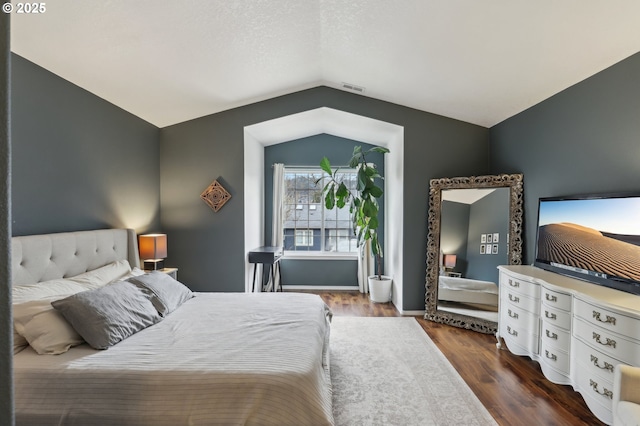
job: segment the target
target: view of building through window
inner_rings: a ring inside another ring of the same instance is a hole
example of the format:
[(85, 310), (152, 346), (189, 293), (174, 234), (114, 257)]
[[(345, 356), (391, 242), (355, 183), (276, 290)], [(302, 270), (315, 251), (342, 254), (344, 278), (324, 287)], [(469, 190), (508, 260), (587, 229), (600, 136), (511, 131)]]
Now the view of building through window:
[[(325, 184), (324, 179), (320, 180), (316, 186), (316, 181), (326, 174), (319, 168), (302, 169), (298, 168), (285, 168), (284, 177), (285, 184), (284, 207), (284, 249), (291, 251), (337, 252), (342, 253), (357, 252), (357, 241), (354, 234), (348, 205), (341, 209), (326, 210), (324, 206), (322, 190)], [(345, 169), (338, 174), (338, 181), (343, 181), (348, 188), (354, 190), (356, 183), (356, 171)]]

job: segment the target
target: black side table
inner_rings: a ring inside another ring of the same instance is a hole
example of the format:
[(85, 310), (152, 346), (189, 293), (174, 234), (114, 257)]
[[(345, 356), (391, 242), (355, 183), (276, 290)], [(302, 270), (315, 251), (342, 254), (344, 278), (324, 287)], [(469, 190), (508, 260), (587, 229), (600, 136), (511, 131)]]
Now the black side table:
[[(269, 289), (269, 282), (272, 282), (272, 291), (278, 291), (275, 284), (276, 272), (277, 272), (279, 279), (279, 288), (282, 293), (281, 273), (280, 270), (279, 261), (283, 254), (283, 247), (267, 246), (263, 246), (250, 251), (248, 257), (249, 262), (254, 264), (253, 285), (252, 291), (255, 292), (256, 278), (258, 264), (262, 264), (261, 290)], [(269, 274), (265, 283), (264, 276), (264, 271), (265, 265), (269, 265)]]

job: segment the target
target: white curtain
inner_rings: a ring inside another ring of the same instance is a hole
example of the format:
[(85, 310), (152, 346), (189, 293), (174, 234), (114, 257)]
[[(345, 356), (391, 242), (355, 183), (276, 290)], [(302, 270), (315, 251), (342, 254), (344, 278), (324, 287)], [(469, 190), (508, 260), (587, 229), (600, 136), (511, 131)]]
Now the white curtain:
[(359, 291), (362, 293), (369, 293), (368, 282), (368, 277), (373, 275), (375, 271), (375, 260), (371, 253), (371, 241), (367, 240), (359, 249), (358, 264), (358, 279)]
[[(273, 182), (272, 225), (272, 240), (271, 245), (279, 247), (283, 245), (283, 241), (284, 235), (283, 230), (284, 190), (284, 164), (280, 163), (275, 163), (273, 166)], [(275, 279), (274, 286), (280, 286), (280, 274), (276, 272)], [(274, 266), (280, 268), (278, 264)]]

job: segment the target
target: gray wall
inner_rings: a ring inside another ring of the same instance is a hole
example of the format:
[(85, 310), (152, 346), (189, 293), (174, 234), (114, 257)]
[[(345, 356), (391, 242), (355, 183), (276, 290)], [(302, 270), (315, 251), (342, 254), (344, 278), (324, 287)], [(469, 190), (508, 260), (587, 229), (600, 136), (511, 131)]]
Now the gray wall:
[[(424, 296), (428, 195), (428, 183), (431, 178), (475, 175), (488, 173), (488, 129), (405, 107), (325, 87), (319, 87), (193, 120), (162, 129), (160, 139), (162, 227), (168, 233), (170, 264), (179, 267), (181, 280), (193, 289), (207, 291), (244, 291), (244, 271), (243, 166), (243, 128), (252, 124), (320, 107), (328, 107), (404, 126), (404, 233), (403, 286), (404, 308), (408, 310), (424, 310)], [(220, 177), (233, 198), (216, 214), (198, 198), (212, 180)]]
[(453, 272), (458, 272), (465, 276), (468, 264), (467, 255), (468, 235), (470, 216), (470, 205), (468, 204), (443, 200), (441, 204), (440, 243), (440, 249), (443, 254), (453, 254), (457, 255), (455, 268), (453, 268)]
[(524, 176), (525, 218), (525, 263), (533, 263), (538, 198), (543, 197), (586, 193), (640, 191), (640, 91), (640, 52), (523, 112), (491, 128), (491, 172), (522, 172)]
[[(498, 273), (497, 266), (506, 264), (509, 260), (506, 251), (506, 237), (509, 227), (509, 198), (510, 190), (506, 188), (500, 188), (472, 204), (470, 210), (467, 259), (469, 263), (466, 274), (468, 278), (498, 283)], [(498, 254), (480, 254), (481, 234), (499, 233)]]
[(159, 229), (159, 129), (154, 126), (90, 93), (17, 55), (12, 54), (12, 152), (13, 170), (12, 183), (13, 235), (20, 235), (113, 227), (130, 227), (142, 232)]
[[(265, 147), (264, 151), (265, 163), (265, 242), (270, 245), (272, 233), (273, 163), (282, 163), (286, 166), (312, 166), (319, 167), (320, 160), (325, 156), (329, 159), (334, 169), (338, 167), (346, 167), (353, 153), (354, 146), (360, 145), (364, 151), (374, 146), (368, 144), (327, 134), (321, 134), (305, 138)], [(302, 260), (290, 259), (281, 261), (282, 285), (347, 286), (358, 286), (357, 275), (357, 260)], [(367, 161), (374, 163), (382, 172), (384, 169), (384, 155), (376, 153), (367, 156)], [(380, 199), (381, 243), (384, 249), (384, 196)]]
[(2, 13), (0, 17), (0, 281), (3, 285), (0, 285), (0, 425), (14, 425), (13, 408), (13, 379), (12, 362), (13, 358), (12, 341), (12, 319), (10, 283), (11, 276), (10, 247), (11, 228), (10, 219), (10, 171), (11, 167), (10, 152), (10, 74), (11, 65), (10, 54), (10, 15)]

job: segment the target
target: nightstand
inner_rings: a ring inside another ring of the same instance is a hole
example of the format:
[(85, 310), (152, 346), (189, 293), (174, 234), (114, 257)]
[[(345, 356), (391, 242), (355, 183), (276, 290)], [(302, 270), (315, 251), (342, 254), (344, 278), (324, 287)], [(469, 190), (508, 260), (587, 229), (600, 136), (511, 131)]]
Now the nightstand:
[(446, 272), (446, 276), (453, 277), (461, 278), (459, 277), (461, 277), (461, 273), (455, 272)]
[[(170, 276), (174, 279), (177, 280), (177, 276), (178, 268), (161, 268), (163, 269), (158, 269), (158, 271), (162, 272)], [(146, 273), (153, 272), (150, 270), (145, 270)]]

